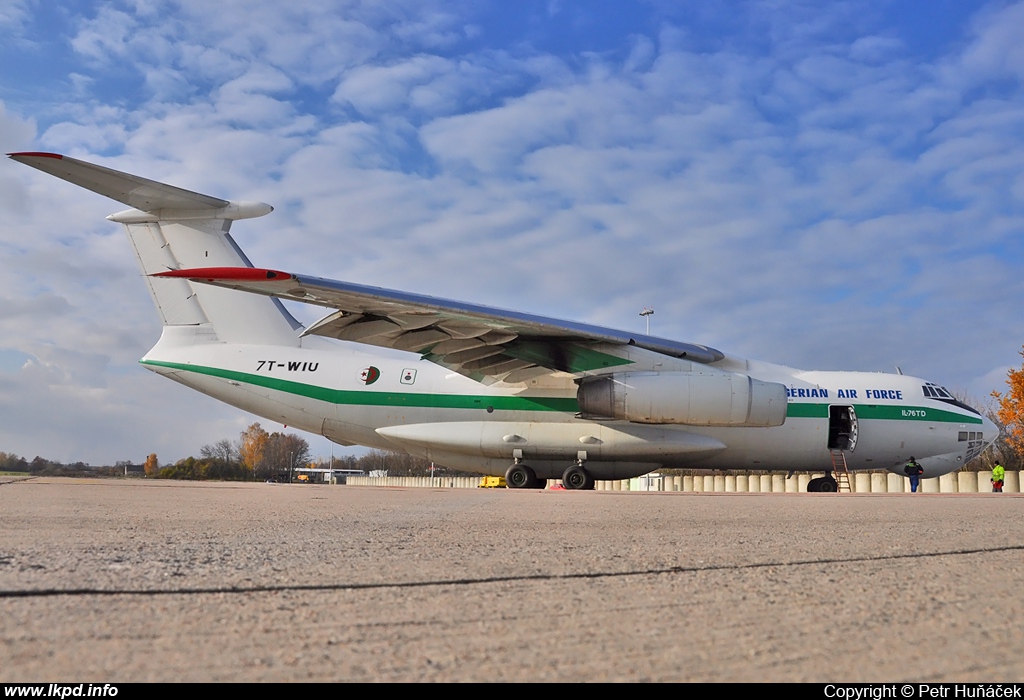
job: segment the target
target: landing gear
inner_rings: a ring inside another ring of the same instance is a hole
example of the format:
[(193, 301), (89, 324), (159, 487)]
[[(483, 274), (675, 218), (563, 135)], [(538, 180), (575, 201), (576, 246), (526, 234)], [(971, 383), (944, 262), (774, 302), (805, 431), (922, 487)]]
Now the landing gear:
[[(532, 468), (522, 463), (523, 457), (521, 451), (515, 450), (513, 454), (514, 463), (507, 470), (505, 476), (505, 483), (509, 488), (520, 489), (545, 489), (547, 485), (547, 478), (539, 478)], [(577, 460), (562, 473), (562, 484), (565, 489), (574, 490), (593, 490), (595, 486), (595, 479), (585, 467), (586, 451), (580, 451), (577, 455)]]
[(533, 469), (516, 461), (507, 471), (505, 477), (506, 484), (510, 488), (538, 488), (540, 483)]
[(562, 476), (562, 484), (566, 489), (575, 490), (594, 490), (594, 480), (592, 476), (584, 467), (581, 463), (576, 463), (566, 469)]
[(838, 483), (831, 475), (831, 473), (827, 473), (826, 476), (812, 479), (808, 483), (807, 492), (813, 492), (834, 493), (838, 491)]

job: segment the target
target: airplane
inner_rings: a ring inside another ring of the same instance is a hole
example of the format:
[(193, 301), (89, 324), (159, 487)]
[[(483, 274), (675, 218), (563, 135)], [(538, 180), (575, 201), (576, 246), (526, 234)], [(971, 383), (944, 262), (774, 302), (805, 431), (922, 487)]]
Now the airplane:
[[(163, 325), (160, 339), (139, 362), (153, 372), (258, 416), (325, 436), (335, 443), (409, 453), (461, 470), (505, 478), (511, 489), (543, 488), (547, 479), (560, 479), (567, 489), (593, 489), (596, 480), (628, 479), (661, 469), (825, 472), (808, 483), (808, 492), (837, 492), (835, 473), (882, 468), (902, 475), (905, 462), (915, 456), (927, 479), (959, 469), (995, 440), (999, 431), (991, 421), (935, 383), (902, 374), (801, 370), (729, 355), (711, 347), (450, 300), (253, 266), (228, 232), (234, 221), (268, 215), (274, 208), (261, 202), (223, 200), (53, 153), (8, 153), (10, 158), (132, 207), (107, 218), (124, 226)], [(282, 299), (323, 307), (327, 315), (306, 328), (281, 304)]]

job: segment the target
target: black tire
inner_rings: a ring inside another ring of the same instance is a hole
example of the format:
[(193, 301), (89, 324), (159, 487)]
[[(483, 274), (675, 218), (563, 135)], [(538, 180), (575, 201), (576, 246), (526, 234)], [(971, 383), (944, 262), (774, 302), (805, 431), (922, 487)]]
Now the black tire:
[(814, 493), (821, 492), (821, 483), (825, 480), (822, 478), (814, 478), (809, 481), (807, 487), (807, 492)]
[(594, 480), (587, 470), (583, 467), (579, 465), (573, 465), (566, 469), (562, 476), (562, 484), (566, 489), (575, 490), (590, 490), (594, 488)]
[(513, 464), (507, 471), (505, 477), (506, 484), (510, 488), (534, 488), (537, 481), (536, 477), (532, 469), (524, 465), (518, 464)]
[(818, 491), (826, 493), (834, 493), (838, 492), (838, 483), (834, 478), (828, 477), (821, 478)]

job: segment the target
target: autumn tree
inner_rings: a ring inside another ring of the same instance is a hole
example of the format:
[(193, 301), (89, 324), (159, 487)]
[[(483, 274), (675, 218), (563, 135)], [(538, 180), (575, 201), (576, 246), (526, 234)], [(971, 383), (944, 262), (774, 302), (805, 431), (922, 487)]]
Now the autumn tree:
[[(991, 393), (997, 403), (996, 415), (1003, 431), (1003, 437), (1007, 448), (1013, 451), (1018, 458), (1024, 457), (1024, 366), (1018, 369), (1010, 368), (1006, 382), (1009, 390), (1005, 393), (995, 392)], [(1024, 358), (1024, 349), (1020, 353)]]
[(155, 477), (159, 471), (159, 465), (156, 453), (151, 453), (146, 459), (144, 463), (144, 472), (147, 477)]
[(259, 423), (254, 423), (241, 433), (238, 450), (242, 464), (256, 476), (263, 464), (265, 451), (269, 437), (267, 431), (262, 428)]

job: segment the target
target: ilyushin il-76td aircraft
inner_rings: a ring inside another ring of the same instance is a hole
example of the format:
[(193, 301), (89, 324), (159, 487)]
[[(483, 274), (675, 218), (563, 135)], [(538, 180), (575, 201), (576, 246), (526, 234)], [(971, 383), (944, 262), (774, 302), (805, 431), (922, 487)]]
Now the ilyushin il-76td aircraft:
[[(628, 479), (660, 468), (767, 470), (825, 473), (809, 482), (808, 491), (837, 491), (835, 473), (882, 468), (902, 474), (907, 459), (915, 457), (929, 478), (960, 468), (998, 436), (993, 423), (934, 383), (901, 374), (802, 370), (731, 356), (710, 347), (432, 297), (253, 266), (228, 232), (233, 221), (270, 214), (270, 204), (219, 199), (53, 153), (14, 153), (10, 158), (132, 207), (107, 218), (124, 225), (163, 324), (161, 338), (140, 362), (147, 369), (263, 418), (325, 436), (336, 443), (410, 453), (454, 468), (503, 477), (512, 488), (542, 488), (548, 479), (560, 479), (568, 489), (593, 489), (595, 480)], [(326, 316), (306, 328), (280, 302), (284, 299), (326, 308)]]

